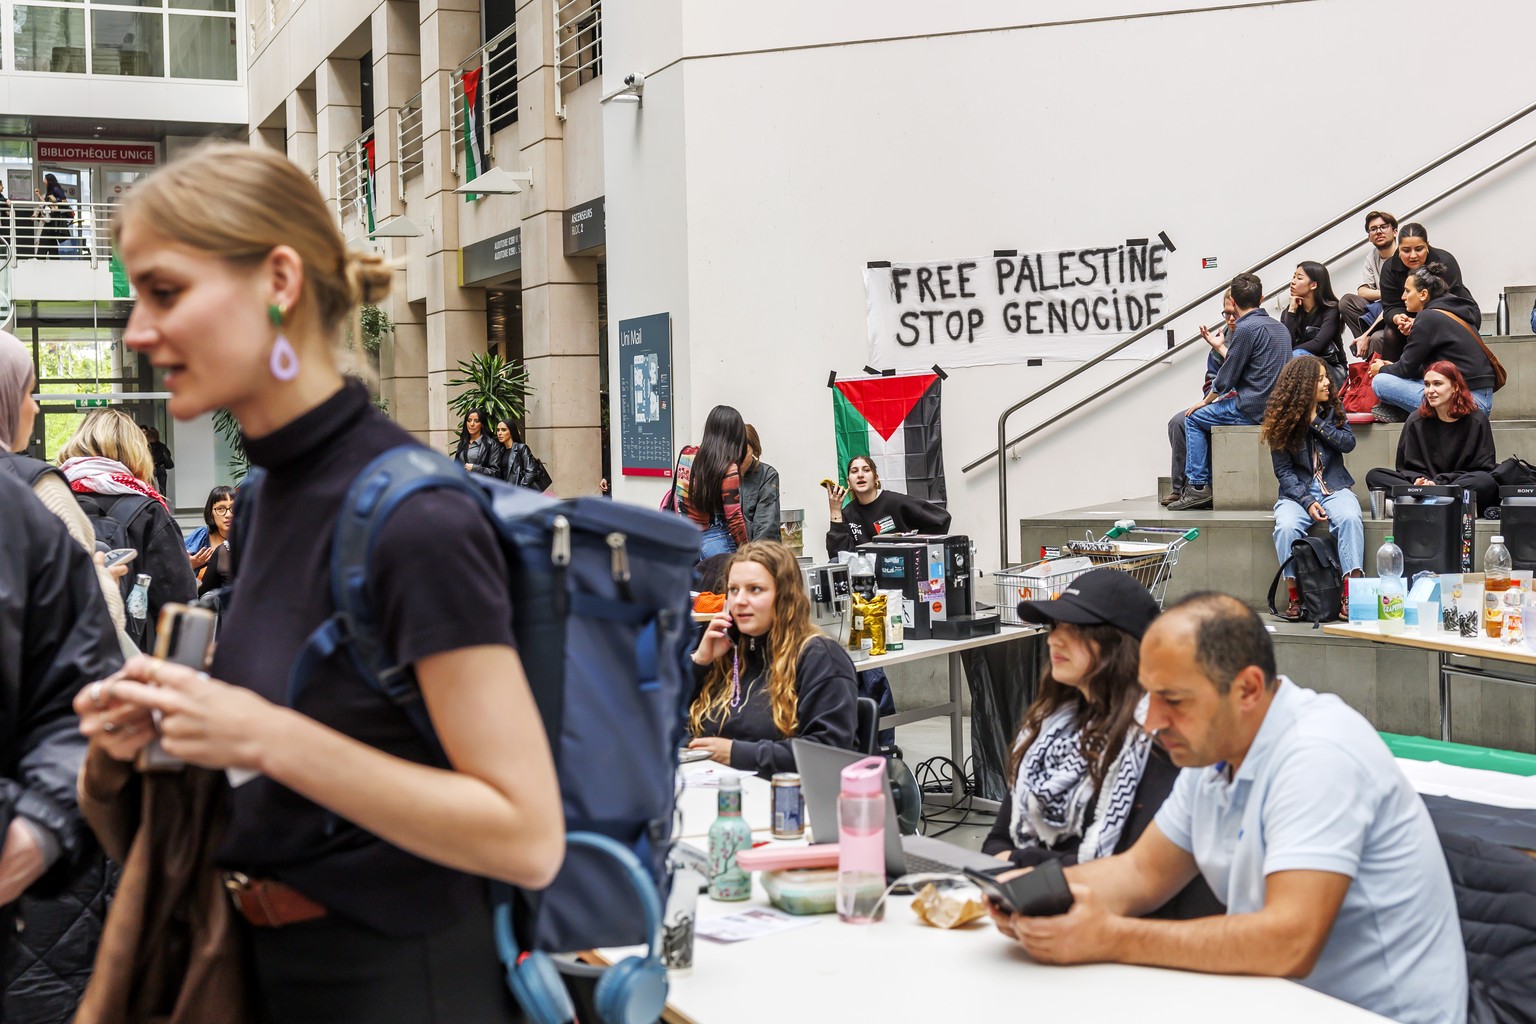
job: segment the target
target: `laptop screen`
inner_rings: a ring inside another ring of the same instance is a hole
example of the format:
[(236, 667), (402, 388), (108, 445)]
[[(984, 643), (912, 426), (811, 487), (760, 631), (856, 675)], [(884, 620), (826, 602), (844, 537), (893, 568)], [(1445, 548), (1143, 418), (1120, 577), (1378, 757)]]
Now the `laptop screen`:
[[(838, 799), (841, 788), (840, 774), (843, 768), (865, 759), (868, 755), (796, 738), (791, 743), (801, 781), (807, 819), (814, 844), (836, 842), (838, 837)], [(905, 873), (906, 862), (888, 774), (881, 779), (885, 803), (884, 843), (887, 874), (889, 878), (896, 878)]]

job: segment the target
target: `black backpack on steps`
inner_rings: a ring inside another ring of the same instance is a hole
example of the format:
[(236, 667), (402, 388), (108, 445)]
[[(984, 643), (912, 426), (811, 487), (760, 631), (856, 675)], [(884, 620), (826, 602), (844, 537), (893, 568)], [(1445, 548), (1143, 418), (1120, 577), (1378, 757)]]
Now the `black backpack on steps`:
[(1295, 579), (1301, 620), (1316, 623), (1331, 622), (1340, 619), (1343, 596), (1342, 573), (1336, 546), (1332, 537), (1303, 536), (1292, 542), (1290, 557), (1280, 566), (1268, 592), (1268, 603), (1270, 612), (1283, 618), (1283, 613), (1276, 605), (1276, 593), (1285, 578)]

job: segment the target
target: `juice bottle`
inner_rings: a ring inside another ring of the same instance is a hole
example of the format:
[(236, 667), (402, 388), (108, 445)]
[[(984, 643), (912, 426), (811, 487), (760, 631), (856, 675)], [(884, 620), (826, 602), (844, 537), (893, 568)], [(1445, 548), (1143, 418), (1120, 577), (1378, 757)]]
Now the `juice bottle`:
[(1508, 590), (1511, 584), (1512, 559), (1501, 535), (1495, 535), (1485, 553), (1483, 563), (1485, 579), (1483, 624), (1486, 635), (1491, 638), (1499, 638), (1502, 632), (1504, 609), (1504, 592)]

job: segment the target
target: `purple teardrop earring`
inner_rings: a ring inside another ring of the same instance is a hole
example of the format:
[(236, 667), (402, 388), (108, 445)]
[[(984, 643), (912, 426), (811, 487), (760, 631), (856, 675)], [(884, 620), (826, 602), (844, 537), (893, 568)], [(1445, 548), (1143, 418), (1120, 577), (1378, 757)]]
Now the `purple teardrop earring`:
[(277, 380), (287, 382), (296, 378), (299, 372), (300, 366), (297, 354), (283, 332), (283, 311), (276, 303), (269, 304), (269, 319), (278, 332), (269, 361), (270, 372)]

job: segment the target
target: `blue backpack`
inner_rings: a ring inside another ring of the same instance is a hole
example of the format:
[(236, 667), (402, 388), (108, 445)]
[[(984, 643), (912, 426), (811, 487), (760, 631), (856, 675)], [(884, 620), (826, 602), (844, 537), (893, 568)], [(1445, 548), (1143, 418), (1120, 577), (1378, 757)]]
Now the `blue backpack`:
[[(324, 661), (344, 651), (369, 685), (395, 703), (436, 748), (437, 740), (410, 666), (391, 665), (369, 597), (368, 554), (392, 512), (409, 496), (428, 489), (459, 491), (479, 503), (496, 530), (508, 565), (515, 640), (554, 755), (568, 835), (567, 856), (553, 884), (537, 893), (494, 884), (499, 952), (523, 1009), (539, 1022), (571, 1018), (553, 961), (542, 955), (647, 943), (652, 955), (621, 962), (599, 978), (596, 994), (600, 1015), (612, 1023), (656, 1019), (666, 998), (665, 969), (659, 964), (660, 912), (668, 881), (666, 862), (674, 821), (676, 755), (692, 680), (686, 659), (690, 628), (689, 582), (699, 551), (699, 530), (684, 519), (599, 498), (558, 499), (465, 471), (452, 461), (419, 445), (404, 445), (378, 456), (354, 479), (336, 524), (331, 557), (331, 585), (336, 612), (309, 637), (289, 676), (289, 705)], [(261, 473), (253, 471), (241, 493), (251, 501)]]

